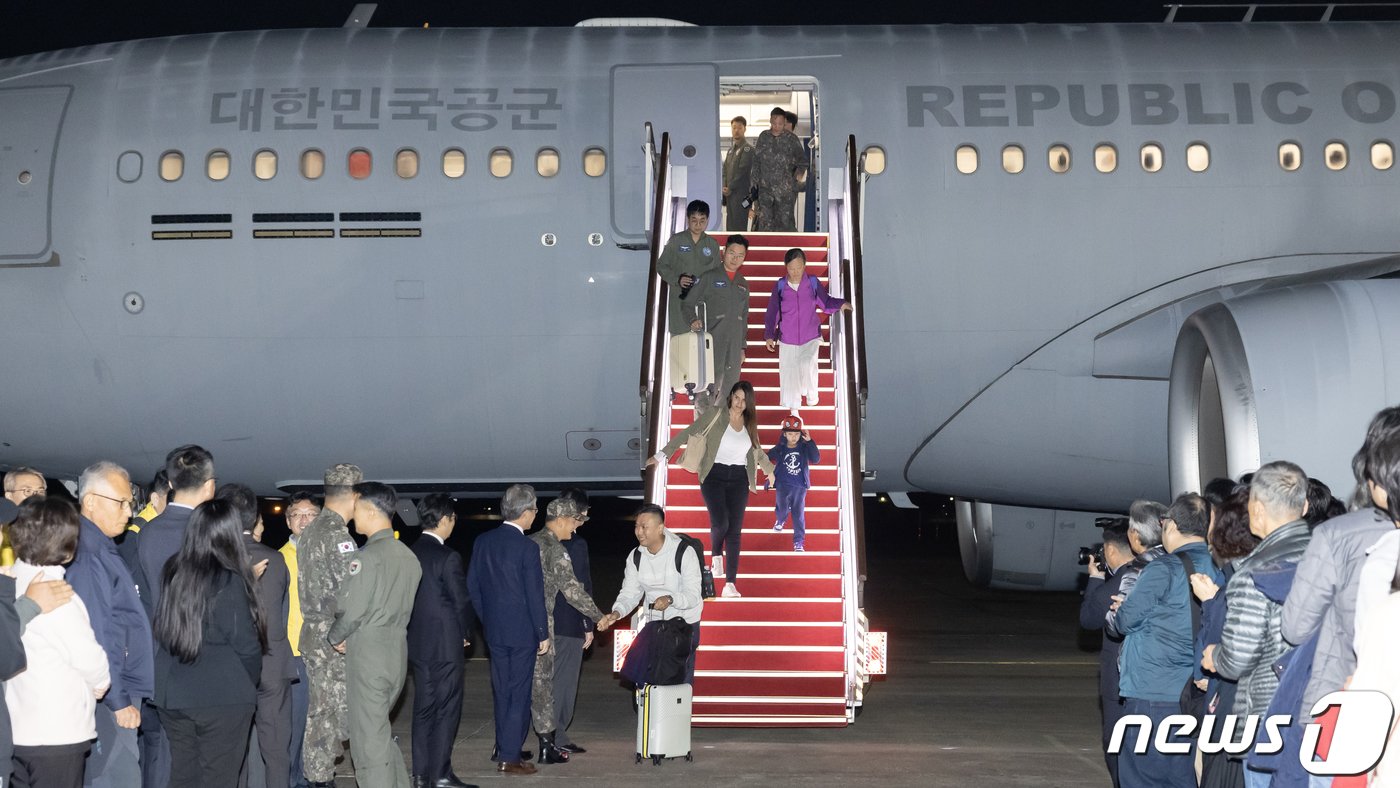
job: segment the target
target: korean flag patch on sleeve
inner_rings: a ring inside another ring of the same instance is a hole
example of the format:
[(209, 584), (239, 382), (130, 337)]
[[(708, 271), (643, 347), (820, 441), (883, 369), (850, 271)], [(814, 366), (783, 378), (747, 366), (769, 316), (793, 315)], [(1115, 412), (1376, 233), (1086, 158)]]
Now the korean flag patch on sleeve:
[(338, 553), (345, 554), (355, 552), (357, 548), (353, 541), (347, 541), (337, 544)]

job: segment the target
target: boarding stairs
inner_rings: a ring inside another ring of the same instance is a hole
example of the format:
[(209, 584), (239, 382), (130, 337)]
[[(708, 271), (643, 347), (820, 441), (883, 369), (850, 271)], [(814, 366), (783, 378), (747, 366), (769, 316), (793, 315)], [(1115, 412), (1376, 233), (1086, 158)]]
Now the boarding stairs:
[[(839, 313), (826, 321), (819, 359), (819, 403), (800, 408), (800, 416), (821, 451), (821, 460), (812, 470), (806, 505), (805, 552), (794, 552), (791, 523), (773, 532), (775, 491), (751, 493), (744, 522), (736, 598), (719, 596), (705, 602), (694, 687), (693, 725), (717, 727), (842, 727), (852, 722), (863, 700), (872, 646), (882, 662), (883, 645), (872, 645), (861, 606), (864, 575), (860, 432), (863, 393), (858, 397), (854, 340), (859, 327), (851, 314)], [(785, 274), (783, 255), (792, 246), (805, 250), (808, 273), (818, 276), (838, 296), (859, 298), (849, 256), (842, 256), (842, 243), (851, 246), (852, 204), (833, 196), (830, 219), (841, 227), (834, 234), (745, 232), (751, 243), (742, 271), (751, 289), (746, 356), (741, 376), (755, 386), (761, 441), (766, 449), (777, 443), (787, 409), (780, 405), (778, 353), (766, 350), (763, 334), (765, 312), (775, 283)], [(659, 296), (659, 310), (649, 316), (642, 389), (649, 455), (693, 422), (694, 409), (686, 395), (671, 392), (663, 283), (653, 274), (653, 297)], [(667, 466), (647, 471), (647, 498), (666, 508), (668, 528), (697, 537), (710, 549), (709, 520), (696, 475), (679, 468), (677, 454)], [(667, 184), (666, 141), (662, 140), (658, 170), (653, 258), (683, 220), (685, 196), (674, 194)], [(723, 576), (715, 576), (717, 591), (725, 589)], [(714, 234), (723, 246), (727, 233)]]

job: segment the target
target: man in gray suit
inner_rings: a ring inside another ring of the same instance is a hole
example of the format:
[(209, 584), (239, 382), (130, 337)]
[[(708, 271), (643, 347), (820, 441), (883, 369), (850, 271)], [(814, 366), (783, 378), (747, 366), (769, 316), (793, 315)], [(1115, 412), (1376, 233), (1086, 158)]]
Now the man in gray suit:
[(288, 788), (290, 773), (291, 708), (290, 683), (297, 676), (287, 635), (289, 572), (282, 554), (254, 540), (253, 533), (261, 519), (256, 496), (249, 487), (239, 484), (225, 484), (218, 491), (216, 497), (232, 504), (242, 520), (244, 546), (252, 563), (256, 582), (255, 588), (267, 627), (268, 650), (263, 656), (260, 682), (249, 750), (239, 780), (240, 788)]
[(723, 201), (726, 211), (725, 230), (731, 232), (743, 232), (749, 230), (749, 206), (745, 205), (749, 198), (751, 190), (751, 169), (753, 161), (753, 147), (746, 139), (746, 118), (737, 115), (730, 123), (733, 143), (723, 162)]

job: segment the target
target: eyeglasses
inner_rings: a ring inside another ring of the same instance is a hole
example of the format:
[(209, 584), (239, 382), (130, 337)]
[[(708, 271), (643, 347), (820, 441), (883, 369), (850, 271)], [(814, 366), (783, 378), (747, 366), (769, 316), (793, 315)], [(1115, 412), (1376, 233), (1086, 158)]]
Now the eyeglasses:
[(312, 519), (317, 516), (317, 512), (308, 510), (300, 510), (296, 511), (291, 511), (286, 514), (286, 519)]
[(6, 493), (20, 493), (26, 498), (38, 495), (42, 495), (46, 494), (46, 487), (18, 487), (10, 490), (5, 490)]
[(586, 523), (590, 519), (589, 515), (585, 514), (574, 515), (572, 518), (578, 520), (580, 524)]
[(130, 499), (120, 499), (93, 492), (92, 495), (111, 501), (119, 503), (123, 508), (134, 511), (134, 500)]

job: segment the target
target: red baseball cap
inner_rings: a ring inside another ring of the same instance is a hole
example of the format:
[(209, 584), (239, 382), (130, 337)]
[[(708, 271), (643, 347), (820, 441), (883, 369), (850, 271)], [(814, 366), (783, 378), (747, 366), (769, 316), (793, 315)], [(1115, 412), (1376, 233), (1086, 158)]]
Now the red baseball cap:
[(796, 416), (789, 416), (783, 420), (781, 427), (782, 432), (795, 431), (800, 432), (804, 429), (800, 418)]

